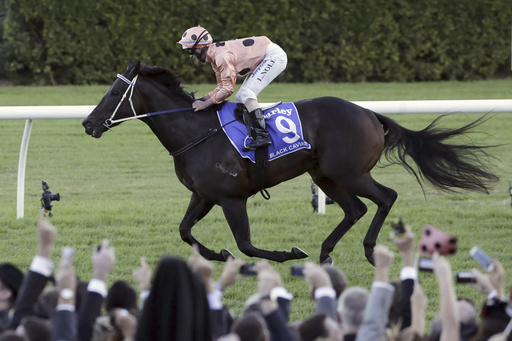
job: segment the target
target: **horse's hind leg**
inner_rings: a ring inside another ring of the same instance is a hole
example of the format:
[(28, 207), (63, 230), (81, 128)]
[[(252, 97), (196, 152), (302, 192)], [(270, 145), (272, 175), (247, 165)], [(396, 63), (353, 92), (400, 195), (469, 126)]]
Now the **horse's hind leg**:
[(185, 215), (180, 224), (179, 229), (182, 240), (186, 242), (190, 245), (196, 244), (198, 245), (200, 254), (205, 258), (209, 260), (214, 260), (225, 261), (230, 252), (224, 249), (221, 253), (217, 253), (212, 250), (207, 248), (193, 237), (191, 231), (192, 227), (200, 220), (210, 212), (214, 204), (208, 202), (195, 193), (193, 193)]
[(366, 257), (371, 264), (374, 264), (373, 253), (377, 238), (383, 224), (397, 198), (397, 193), (392, 189), (384, 186), (374, 180), (369, 173), (367, 175), (350, 182), (349, 190), (356, 195), (368, 198), (378, 206), (377, 210), (363, 241)]
[(340, 186), (327, 179), (322, 179), (322, 181), (316, 180), (316, 182), (325, 193), (332, 199), (339, 204), (345, 214), (344, 218), (324, 241), (322, 244), (320, 256), (320, 263), (332, 263), (332, 259), (329, 255), (339, 241), (350, 229), (367, 211), (366, 205), (356, 196), (348, 192)]
[(260, 249), (253, 246), (251, 242), (251, 237), (248, 217), (246, 207), (246, 200), (224, 199), (221, 204), (224, 214), (233, 234), (239, 249), (245, 254), (250, 257), (256, 257), (282, 262), (293, 259), (299, 259), (308, 257), (307, 253), (296, 247), (292, 248), (291, 252), (279, 251), (269, 251)]

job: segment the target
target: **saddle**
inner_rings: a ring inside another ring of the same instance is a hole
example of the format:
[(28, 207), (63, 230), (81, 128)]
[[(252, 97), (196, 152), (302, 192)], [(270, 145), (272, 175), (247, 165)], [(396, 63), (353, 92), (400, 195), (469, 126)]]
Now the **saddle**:
[[(246, 125), (246, 123), (244, 120), (244, 113), (247, 115), (248, 111), (244, 104), (240, 103), (237, 103), (235, 108), (234, 111), (234, 115), (236, 120)], [(261, 108), (263, 112), (278, 106), (283, 103), (280, 101), (264, 106), (261, 107)]]

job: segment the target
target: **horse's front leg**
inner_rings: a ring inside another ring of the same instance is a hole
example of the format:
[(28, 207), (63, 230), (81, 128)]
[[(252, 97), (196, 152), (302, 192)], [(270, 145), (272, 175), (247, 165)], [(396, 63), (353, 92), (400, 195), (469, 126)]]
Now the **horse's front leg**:
[(298, 247), (293, 247), (291, 252), (279, 251), (269, 251), (260, 249), (253, 246), (251, 242), (251, 237), (248, 217), (246, 207), (246, 200), (224, 199), (221, 204), (224, 214), (236, 241), (238, 248), (245, 254), (250, 257), (256, 257), (282, 262), (293, 259), (300, 259), (308, 257), (308, 255)]
[(200, 254), (205, 258), (209, 260), (226, 261), (228, 257), (233, 255), (228, 250), (224, 249), (219, 253), (207, 248), (196, 239), (192, 235), (191, 231), (193, 226), (209, 213), (214, 204), (202, 199), (197, 193), (193, 193), (188, 207), (185, 216), (180, 224), (179, 229), (182, 240), (186, 242), (190, 245), (196, 244), (198, 245)]

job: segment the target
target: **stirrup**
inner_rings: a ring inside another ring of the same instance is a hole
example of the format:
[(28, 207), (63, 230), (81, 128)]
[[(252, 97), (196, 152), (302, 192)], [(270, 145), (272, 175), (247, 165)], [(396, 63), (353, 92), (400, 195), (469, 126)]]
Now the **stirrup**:
[(256, 150), (256, 148), (254, 147), (248, 147), (247, 140), (250, 139), (251, 139), (251, 142), (249, 144), (253, 142), (251, 137), (248, 135), (247, 135), (244, 140), (243, 143), (243, 151), (247, 151)]
[(245, 139), (244, 142), (244, 149), (249, 150), (255, 150), (257, 149), (266, 147), (271, 145), (272, 143), (269, 137), (258, 140), (259, 139), (257, 139), (253, 141), (248, 144), (247, 145)]

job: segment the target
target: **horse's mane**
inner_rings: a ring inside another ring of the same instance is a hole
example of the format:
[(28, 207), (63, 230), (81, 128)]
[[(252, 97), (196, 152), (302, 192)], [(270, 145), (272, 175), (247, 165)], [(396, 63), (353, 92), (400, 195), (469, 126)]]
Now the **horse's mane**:
[(192, 95), (188, 92), (181, 86), (180, 81), (172, 72), (166, 69), (156, 66), (149, 66), (145, 65), (140, 67), (139, 74), (140, 74), (154, 79), (163, 85), (171, 89), (174, 94), (181, 96), (191, 102), (193, 101)]

